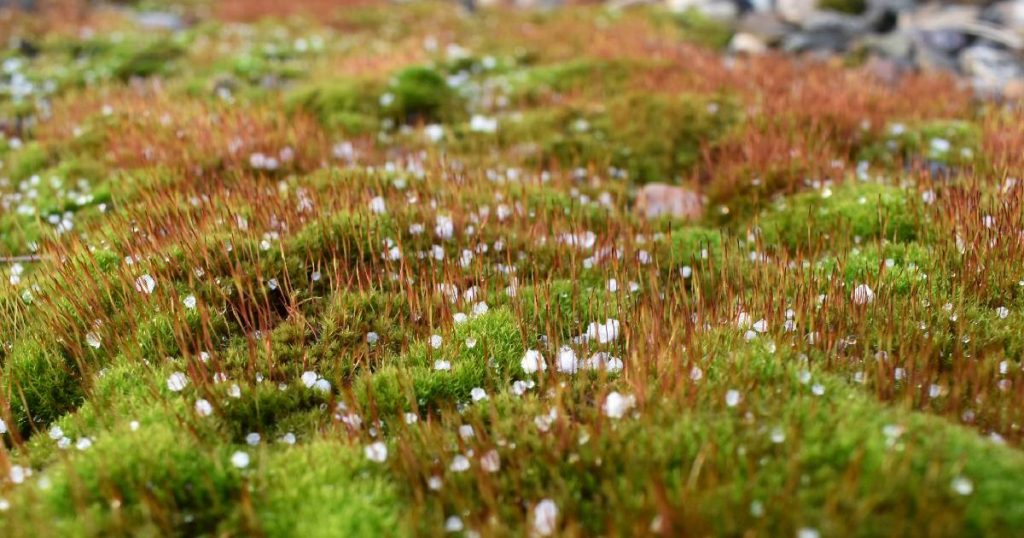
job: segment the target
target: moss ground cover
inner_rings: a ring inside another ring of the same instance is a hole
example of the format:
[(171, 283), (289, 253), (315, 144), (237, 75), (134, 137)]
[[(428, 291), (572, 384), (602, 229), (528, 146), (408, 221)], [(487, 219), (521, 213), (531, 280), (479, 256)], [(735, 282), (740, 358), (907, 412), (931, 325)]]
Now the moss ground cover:
[[(539, 12), (490, 8), (469, 17), (450, 2), (359, 3), (335, 9), (306, 0), (276, 4), (144, 3), (186, 13), (181, 30), (140, 29), (132, 7), (92, 7), (73, 20), (46, 13), (4, 19), (0, 104), (0, 536), (358, 536), (461, 535), (1011, 536), (1024, 526), (1024, 361), (1024, 254), (1023, 123), (1017, 107), (972, 102), (963, 89), (938, 75), (910, 75), (898, 90), (837, 64), (772, 56), (722, 58), (729, 30), (691, 14), (672, 16), (653, 7), (616, 11), (594, 6)], [(639, 188), (653, 182), (685, 185), (708, 197), (707, 212), (697, 221), (643, 220), (631, 209)]]

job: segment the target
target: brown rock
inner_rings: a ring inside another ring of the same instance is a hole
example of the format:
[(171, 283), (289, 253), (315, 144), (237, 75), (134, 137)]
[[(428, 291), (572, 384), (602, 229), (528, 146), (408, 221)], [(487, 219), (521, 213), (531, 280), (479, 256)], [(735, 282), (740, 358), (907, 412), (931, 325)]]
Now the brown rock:
[(634, 208), (635, 212), (645, 218), (650, 219), (666, 216), (688, 220), (698, 220), (703, 216), (705, 203), (703, 199), (699, 194), (684, 187), (653, 183), (643, 186), (638, 193)]

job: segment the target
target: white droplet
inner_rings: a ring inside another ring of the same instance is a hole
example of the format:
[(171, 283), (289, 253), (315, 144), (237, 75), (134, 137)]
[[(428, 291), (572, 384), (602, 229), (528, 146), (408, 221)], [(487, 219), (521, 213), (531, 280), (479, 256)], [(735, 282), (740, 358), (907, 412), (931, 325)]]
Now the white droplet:
[(452, 461), (449, 468), (453, 472), (464, 472), (470, 468), (470, 461), (464, 456), (460, 454), (455, 456)]
[(970, 495), (973, 491), (973, 483), (967, 477), (959, 476), (954, 478), (951, 484), (953, 490), (960, 495), (965, 496)]
[(212, 404), (208, 400), (204, 399), (200, 399), (195, 402), (195, 409), (197, 413), (201, 416), (205, 417), (211, 415), (213, 411)]
[(533, 374), (539, 371), (545, 371), (547, 367), (542, 356), (539, 351), (533, 350), (528, 350), (522, 359), (520, 365), (523, 370), (526, 374)]
[(135, 282), (135, 287), (137, 291), (146, 294), (151, 294), (154, 290), (156, 286), (156, 282), (154, 278), (148, 274), (146, 274), (137, 278)]
[(621, 419), (635, 404), (635, 397), (632, 395), (624, 395), (618, 392), (614, 391), (607, 395), (603, 407), (604, 414), (610, 418), (615, 419)]
[(237, 451), (232, 454), (231, 458), (231, 462), (233, 466), (240, 469), (248, 467), (250, 462), (250, 458), (249, 454), (243, 451)]
[(534, 507), (532, 524), (533, 530), (537, 535), (544, 536), (549, 536), (555, 533), (557, 529), (557, 521), (559, 513), (558, 507), (552, 499), (544, 499)]
[(854, 290), (851, 297), (854, 304), (860, 305), (864, 305), (872, 303), (875, 297), (873, 290), (865, 284), (859, 284)]
[(365, 457), (373, 462), (382, 463), (387, 460), (388, 454), (388, 449), (385, 443), (378, 441), (369, 445), (364, 448)]
[(727, 391), (725, 398), (726, 405), (729, 407), (734, 407), (739, 404), (742, 398), (740, 392), (733, 389)]
[(187, 386), (188, 382), (187, 376), (181, 372), (173, 372), (168, 378), (166, 382), (168, 389), (174, 392), (179, 392)]

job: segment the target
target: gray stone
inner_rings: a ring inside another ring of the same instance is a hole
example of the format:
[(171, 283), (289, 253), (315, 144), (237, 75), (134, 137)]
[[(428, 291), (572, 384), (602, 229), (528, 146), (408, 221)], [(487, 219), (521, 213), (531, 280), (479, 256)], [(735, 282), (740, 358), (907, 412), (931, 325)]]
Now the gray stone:
[(913, 57), (914, 64), (923, 71), (936, 71), (957, 72), (958, 66), (956, 55), (929, 46), (921, 32), (915, 32), (910, 34), (914, 44)]
[(787, 52), (798, 53), (808, 52), (837, 53), (845, 51), (853, 35), (834, 28), (821, 28), (821, 29), (802, 31), (787, 35), (782, 41), (781, 48)]
[(799, 25), (816, 11), (817, 4), (817, 0), (776, 0), (775, 9), (776, 12), (782, 20)]
[(1019, 58), (1007, 50), (1001, 49), (985, 44), (979, 44), (967, 48), (959, 55), (959, 65), (964, 74), (970, 77), (976, 91), (984, 94), (995, 95), (1001, 94), (1004, 87), (1012, 81), (1024, 75)]
[(187, 25), (182, 17), (176, 13), (157, 11), (151, 11), (147, 12), (140, 12), (135, 17), (137, 23), (142, 27), (148, 29), (175, 31), (185, 29)]
[(762, 39), (755, 35), (743, 32), (738, 32), (732, 38), (729, 44), (729, 49), (732, 53), (752, 55), (762, 54), (768, 50), (767, 44)]
[(921, 33), (923, 42), (928, 46), (934, 49), (947, 53), (955, 53), (966, 46), (968, 43), (968, 35), (954, 30), (943, 29), (937, 30), (922, 30)]
[(905, 33), (901, 32), (892, 32), (885, 34), (875, 34), (869, 35), (859, 40), (859, 45), (865, 50), (873, 55), (886, 59), (909, 62), (912, 58), (914, 47), (913, 39)]
[(914, 32), (920, 34), (924, 32), (952, 32), (991, 41), (1011, 49), (1019, 49), (1024, 48), (1024, 38), (1013, 32), (1000, 27), (995, 24), (978, 19), (981, 13), (979, 7), (962, 5), (950, 6), (924, 5), (918, 11), (901, 13), (898, 27), (901, 31)]
[(771, 45), (779, 42), (784, 37), (796, 29), (795, 27), (784, 22), (773, 13), (751, 11), (743, 15), (740, 20), (737, 28), (739, 32), (746, 33), (758, 38), (767, 44)]
[(1024, 0), (1007, 0), (993, 4), (985, 9), (980, 16), (981, 20), (1002, 26), (1019, 34), (1024, 36)]
[(0, 8), (14, 8), (29, 11), (34, 11), (37, 6), (37, 2), (34, 0), (0, 0)]

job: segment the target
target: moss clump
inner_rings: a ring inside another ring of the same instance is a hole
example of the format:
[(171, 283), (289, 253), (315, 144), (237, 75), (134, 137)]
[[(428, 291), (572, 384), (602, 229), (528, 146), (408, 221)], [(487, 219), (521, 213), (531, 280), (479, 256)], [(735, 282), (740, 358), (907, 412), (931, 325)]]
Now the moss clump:
[(11, 416), (22, 435), (26, 436), (79, 405), (85, 396), (77, 364), (55, 345), (46, 345), (34, 338), (22, 337), (3, 363), (3, 398), (10, 405)]
[(10, 157), (9, 167), (11, 179), (16, 180), (22, 180), (27, 178), (36, 173), (41, 171), (47, 167), (51, 159), (50, 153), (40, 144), (36, 142), (32, 142), (25, 145)]
[(690, 8), (674, 16), (674, 21), (680, 29), (684, 39), (715, 49), (724, 49), (729, 43), (734, 32), (727, 23), (712, 18), (695, 8)]
[(307, 445), (294, 447), (274, 454), (266, 460), (266, 472), (258, 477), (258, 494), (254, 504), (258, 525), (267, 537), (289, 536), (323, 537), (342, 536), (399, 536), (404, 534), (400, 525), (399, 496), (393, 483), (381, 475), (380, 466), (366, 460), (359, 449), (340, 441), (318, 440)]
[[(938, 417), (888, 408), (834, 376), (808, 370), (813, 382), (804, 384), (795, 353), (775, 357), (753, 342), (752, 350), (704, 364), (706, 375), (693, 399), (685, 404), (650, 393), (637, 417), (617, 421), (612, 432), (579, 426), (577, 416), (556, 425), (564, 436), (589, 438), (588, 444), (557, 445), (551, 436), (523, 426), (550, 406), (545, 400), (496, 397), (488, 408), (469, 407), (462, 420), (467, 423), (486, 423), (488, 437), (516, 439), (516, 448), (502, 450), (503, 473), (489, 485), (501, 495), (514, 493), (527, 498), (553, 498), (563, 516), (577, 522), (583, 534), (629, 534), (643, 522), (645, 530), (658, 511), (644, 501), (654, 480), (668, 499), (687, 499), (673, 514), (673, 523), (714, 535), (734, 535), (750, 532), (784, 536), (809, 527), (831, 535), (913, 533), (921, 521), (905, 516), (910, 511), (943, 529), (938, 535), (973, 535), (984, 529), (1010, 529), (1024, 521), (1024, 509), (1015, 508), (1022, 492), (1011, 485), (1024, 467), (1024, 458), (1012, 448), (992, 443)], [(449, 498), (464, 498), (479, 487), (474, 481), (455, 478), (444, 483)], [(491, 505), (501, 520), (518, 521), (519, 506)], [(950, 486), (958, 476), (972, 481), (974, 493), (964, 497)], [(738, 387), (743, 399), (734, 408), (726, 405), (724, 394)], [(574, 409), (597, 414), (596, 404), (582, 396)], [(701, 477), (686, 480), (697, 463), (701, 464)], [(861, 501), (853, 505), (839, 501), (856, 494)], [(482, 505), (468, 504), (470, 514)]]
[(114, 77), (123, 81), (136, 77), (146, 77), (169, 74), (174, 66), (174, 62), (184, 54), (184, 47), (170, 40), (157, 40), (140, 47), (137, 43), (126, 43), (118, 46), (111, 51), (112, 59), (112, 73)]
[(174, 416), (164, 416), (159, 419), (147, 420), (132, 432), (126, 423), (106, 435), (96, 436), (88, 450), (75, 454), (66, 461), (58, 464), (48, 473), (51, 485), (37, 510), (50, 511), (47, 520), (63, 534), (111, 535), (130, 529), (158, 534), (181, 534), (194, 535), (216, 533), (221, 526), (230, 528), (241, 492), (241, 481), (238, 471), (229, 464), (230, 453), (211, 446), (205, 446), (188, 431), (178, 427)]
[(709, 261), (716, 262), (721, 260), (723, 253), (723, 242), (722, 235), (719, 231), (697, 226), (689, 226), (672, 230), (669, 242), (670, 250), (670, 258), (673, 266), (688, 266), (701, 265)]
[(623, 85), (628, 78), (637, 67), (635, 62), (620, 60), (581, 58), (559, 63), (535, 65), (509, 73), (501, 79), (507, 83), (510, 98), (527, 102), (539, 102), (544, 95), (582, 92), (589, 94), (600, 92), (608, 92)]
[(433, 68), (420, 66), (404, 68), (396, 74), (388, 89), (388, 93), (391, 97), (391, 102), (383, 105), (384, 113), (402, 122), (411, 123), (423, 121), (436, 121), (456, 118), (462, 112), (459, 108), (460, 103), (456, 94), (448, 85), (444, 76)]
[(175, 333), (175, 319), (171, 315), (162, 313), (154, 315), (146, 321), (139, 321), (136, 337), (142, 357), (152, 360), (159, 360), (166, 356), (174, 356), (180, 353), (177, 337)]
[(390, 359), (386, 367), (371, 375), (368, 371), (358, 379), (355, 386), (357, 398), (362, 406), (375, 408), (383, 412), (392, 412), (411, 407), (407, 397), (410, 387), (418, 405), (430, 408), (467, 401), (473, 388), (504, 385), (512, 379), (520, 375), (519, 363), (525, 350), (515, 319), (509, 310), (500, 307), (455, 326), (451, 332), (443, 336), (441, 346), (435, 349), (426, 341), (416, 342), (406, 353)]
[(296, 431), (296, 426), (304, 426), (297, 430), (302, 432), (315, 431), (318, 421), (314, 415), (326, 416), (322, 413), (311, 413), (325, 402), (327, 394), (304, 386), (298, 381), (299, 377), (295, 376), (292, 383), (285, 390), (281, 390), (276, 383), (261, 383), (249, 386), (242, 390), (240, 397), (226, 401), (227, 405), (222, 406), (223, 418), (234, 442), (243, 443), (246, 436), (253, 432), (260, 433), (265, 439), (272, 440), (280, 438), (284, 434)]
[(559, 279), (550, 282), (524, 287), (518, 291), (514, 300), (522, 308), (523, 326), (534, 327), (540, 335), (549, 330), (553, 330), (567, 340), (584, 333), (591, 322), (603, 323), (607, 318), (617, 318), (621, 306), (615, 294), (608, 291), (604, 284), (599, 287), (589, 286), (578, 280)]
[[(927, 275), (933, 267), (932, 255), (927, 247), (919, 243), (891, 243), (887, 242), (883, 245), (871, 244), (854, 248), (842, 261), (844, 282), (850, 287), (865, 282), (879, 282), (888, 294), (904, 295), (924, 284), (930, 286), (936, 284), (928, 281)], [(828, 272), (840, 262), (834, 258), (830, 258), (819, 263), (819, 267)]]
[(819, 0), (818, 5), (820, 9), (855, 15), (863, 13), (867, 8), (867, 2), (864, 0)]
[[(581, 166), (593, 165), (599, 169), (614, 167), (637, 183), (668, 182), (692, 169), (698, 162), (703, 148), (714, 145), (722, 138), (736, 119), (736, 111), (728, 99), (692, 95), (674, 96), (645, 94), (624, 96), (611, 100), (606, 107), (587, 109), (562, 108), (541, 110), (524, 115), (522, 121), (509, 124), (506, 132), (501, 134), (503, 141), (508, 144), (537, 143), (541, 162), (555, 161), (564, 165)], [(538, 133), (552, 133), (538, 139)]]
[(909, 241), (918, 237), (922, 216), (915, 213), (912, 198), (900, 188), (874, 183), (847, 183), (832, 189), (795, 195), (779, 206), (764, 213), (760, 220), (761, 237), (765, 247), (797, 249), (810, 247), (824, 239), (829, 246), (842, 237), (864, 240), (882, 238), (898, 241)]
[(953, 166), (975, 163), (980, 156), (981, 131), (978, 126), (969, 122), (956, 120), (945, 121), (937, 120), (910, 125), (899, 123), (890, 124), (881, 138), (859, 150), (858, 155), (861, 159), (890, 165), (899, 162), (910, 162), (922, 160)]
[(377, 84), (363, 80), (348, 79), (323, 83), (311, 84), (294, 89), (285, 96), (285, 108), (291, 112), (302, 111), (312, 115), (327, 128), (340, 130), (349, 134), (358, 134), (375, 131), (379, 128), (379, 118), (380, 112), (376, 96), (381, 92)]
[[(410, 326), (414, 324), (407, 298), (404, 294), (385, 293), (377, 291), (361, 292), (339, 291), (330, 298), (319, 321), (319, 332), (316, 345), (309, 351), (311, 356), (327, 364), (334, 364), (351, 362), (337, 359), (352, 355), (360, 355), (363, 351), (376, 350), (383, 352), (399, 352), (410, 336)], [(372, 344), (367, 337), (372, 331), (376, 335)], [(347, 377), (347, 369), (337, 372), (343, 377)]]

